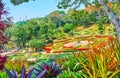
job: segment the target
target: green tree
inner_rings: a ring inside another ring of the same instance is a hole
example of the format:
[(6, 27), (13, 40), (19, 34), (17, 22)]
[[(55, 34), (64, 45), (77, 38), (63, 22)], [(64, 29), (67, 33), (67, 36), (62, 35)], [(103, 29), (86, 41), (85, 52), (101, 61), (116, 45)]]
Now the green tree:
[[(31, 0), (10, 0), (11, 3), (15, 5), (18, 5), (25, 2), (29, 2)], [(34, 1), (35, 0), (33, 0), (33, 1)]]
[(74, 25), (72, 24), (66, 23), (64, 26), (64, 31), (67, 33), (74, 29)]
[(25, 45), (29, 40), (34, 39), (39, 39), (40, 37), (39, 33), (40, 29), (40, 25), (35, 21), (33, 19), (31, 20), (25, 21), (27, 22), (23, 24), (23, 21), (22, 23), (20, 22), (15, 24), (15, 25), (12, 31), (12, 35), (14, 39), (13, 40), (15, 43), (16, 41), (17, 46), (21, 48), (23, 48), (27, 46)]
[[(89, 26), (91, 24), (96, 21), (96, 16), (94, 14), (90, 13), (86, 12), (88, 11), (80, 10), (70, 10), (69, 13), (70, 17), (73, 21), (73, 24), (79, 25), (83, 25), (85, 27)], [(71, 11), (71, 12), (70, 13), (70, 11)]]
[(51, 20), (45, 21), (46, 20), (41, 20), (40, 23), (40, 27), (39, 36), (40, 34), (41, 38), (44, 38), (49, 44), (49, 40), (50, 42), (54, 36), (55, 29), (56, 29), (55, 25)]
[(37, 51), (37, 48), (42, 48), (44, 45), (45, 41), (40, 39), (33, 39), (26, 43), (26, 46), (28, 46), (32, 48), (35, 48)]
[(14, 37), (14, 41), (17, 45), (18, 47), (23, 48), (25, 47), (25, 43), (27, 42), (27, 35), (25, 31), (24, 27), (15, 27), (12, 31), (12, 37)]
[(24, 26), (24, 29), (27, 31), (25, 31), (29, 36), (29, 40), (35, 38), (39, 38), (40, 25), (35, 21), (33, 20), (28, 20)]
[(65, 15), (65, 12), (63, 11), (57, 11), (59, 10), (51, 12), (49, 15), (45, 16), (54, 23), (56, 24), (56, 27), (63, 26), (64, 26), (64, 22), (63, 19)]
[(97, 24), (98, 22), (98, 27), (100, 34), (103, 34), (104, 30), (103, 23), (103, 18), (99, 18)]
[(18, 21), (17, 23), (16, 21), (16, 26), (24, 26), (26, 23), (26, 21)]

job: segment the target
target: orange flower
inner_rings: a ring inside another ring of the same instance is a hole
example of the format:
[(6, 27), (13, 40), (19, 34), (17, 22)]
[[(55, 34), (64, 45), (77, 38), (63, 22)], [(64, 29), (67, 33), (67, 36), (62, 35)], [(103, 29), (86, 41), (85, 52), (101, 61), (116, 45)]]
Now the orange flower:
[(52, 43), (47, 46), (53, 46), (55, 44)]
[(105, 38), (109, 36), (105, 36), (95, 35), (96, 38)]
[(50, 53), (51, 49), (51, 47), (45, 47), (46, 53)]
[(70, 43), (68, 42), (64, 42), (64, 44)]
[(88, 48), (77, 48), (77, 50), (82, 51), (87, 50), (91, 50)]
[(114, 62), (110, 65), (108, 66), (108, 70), (112, 69), (118, 62), (116, 61)]
[(114, 39), (111, 35), (109, 38), (108, 36), (108, 40), (113, 41)]
[(75, 48), (72, 46), (63, 46), (63, 48), (73, 48), (71, 49)]
[(45, 47), (46, 50), (51, 50), (51, 47)]
[(103, 43), (98, 44), (97, 47), (100, 48), (101, 48), (106, 46), (106, 42), (101, 42)]

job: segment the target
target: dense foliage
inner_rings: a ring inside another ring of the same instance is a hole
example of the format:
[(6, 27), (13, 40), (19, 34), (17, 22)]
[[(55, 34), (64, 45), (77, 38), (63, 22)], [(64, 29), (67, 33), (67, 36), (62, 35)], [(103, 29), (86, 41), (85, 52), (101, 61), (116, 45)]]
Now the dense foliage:
[[(87, 10), (68, 10), (68, 12), (66, 13), (63, 11), (57, 11), (59, 10), (51, 12), (49, 15), (48, 15), (43, 18), (36, 18), (25, 21), (19, 21), (14, 24), (12, 28), (13, 29), (8, 29), (6, 32), (6, 34), (9, 33), (11, 37), (11, 42), (13, 42), (15, 46), (13, 46), (13, 48), (17, 46), (17, 47), (22, 48), (29, 47), (33, 47), (34, 44), (34, 49), (35, 47), (40, 48), (41, 46), (37, 44), (35, 40), (40, 40), (38, 41), (42, 44), (45, 44), (52, 43), (54, 39), (59, 38), (65, 38), (67, 34), (70, 35), (75, 34), (75, 32), (73, 32), (76, 28), (81, 26), (82, 27), (89, 27), (93, 24), (98, 24), (99, 30), (102, 31), (105, 29), (102, 26), (102, 24), (109, 24), (109, 22), (105, 22), (105, 21), (109, 21), (108, 20), (106, 16), (100, 17), (97, 16), (97, 12), (96, 11), (90, 12), (85, 11)], [(101, 22), (100, 19), (104, 21), (104, 22)], [(30, 43), (34, 43), (32, 44)]]

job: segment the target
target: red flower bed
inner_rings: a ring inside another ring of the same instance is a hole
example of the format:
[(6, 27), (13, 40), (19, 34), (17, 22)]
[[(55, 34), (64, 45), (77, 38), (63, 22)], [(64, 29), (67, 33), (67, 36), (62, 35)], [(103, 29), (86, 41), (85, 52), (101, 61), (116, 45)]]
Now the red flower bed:
[(111, 36), (109, 36), (108, 39), (109, 40), (111, 41), (115, 39)]
[(98, 44), (97, 47), (100, 48), (101, 48), (106, 46), (106, 42), (101, 42), (103, 43)]
[(44, 47), (46, 51), (46, 53), (50, 53), (51, 49), (51, 47)]
[(71, 46), (63, 46), (63, 48), (69, 48), (73, 49), (75, 47)]
[(95, 35), (96, 38), (105, 38), (110, 36), (105, 36)]
[(54, 46), (54, 44), (52, 43), (47, 46)]
[(64, 42), (64, 44), (70, 43), (68, 42)]
[(77, 48), (76, 50), (82, 51), (89, 50), (91, 49), (89, 48)]

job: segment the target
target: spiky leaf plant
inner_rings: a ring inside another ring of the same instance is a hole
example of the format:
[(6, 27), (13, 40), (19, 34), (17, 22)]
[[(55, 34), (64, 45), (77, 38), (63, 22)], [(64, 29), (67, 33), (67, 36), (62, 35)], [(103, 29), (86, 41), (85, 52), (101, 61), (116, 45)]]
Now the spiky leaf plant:
[(36, 74), (36, 78), (51, 78), (59, 76), (57, 75), (61, 73), (62, 69), (61, 69), (59, 64), (57, 64), (54, 62), (53, 62), (49, 64), (45, 63), (41, 64), (43, 65), (38, 65), (38, 68), (35, 68), (37, 76)]
[[(34, 68), (29, 71), (27, 75), (26, 72), (26, 70), (24, 66), (23, 65), (21, 73), (20, 78), (31, 78), (32, 74), (34, 70)], [(6, 67), (5, 70), (5, 71), (9, 77), (10, 78), (18, 78), (18, 73), (13, 69), (11, 73)]]

